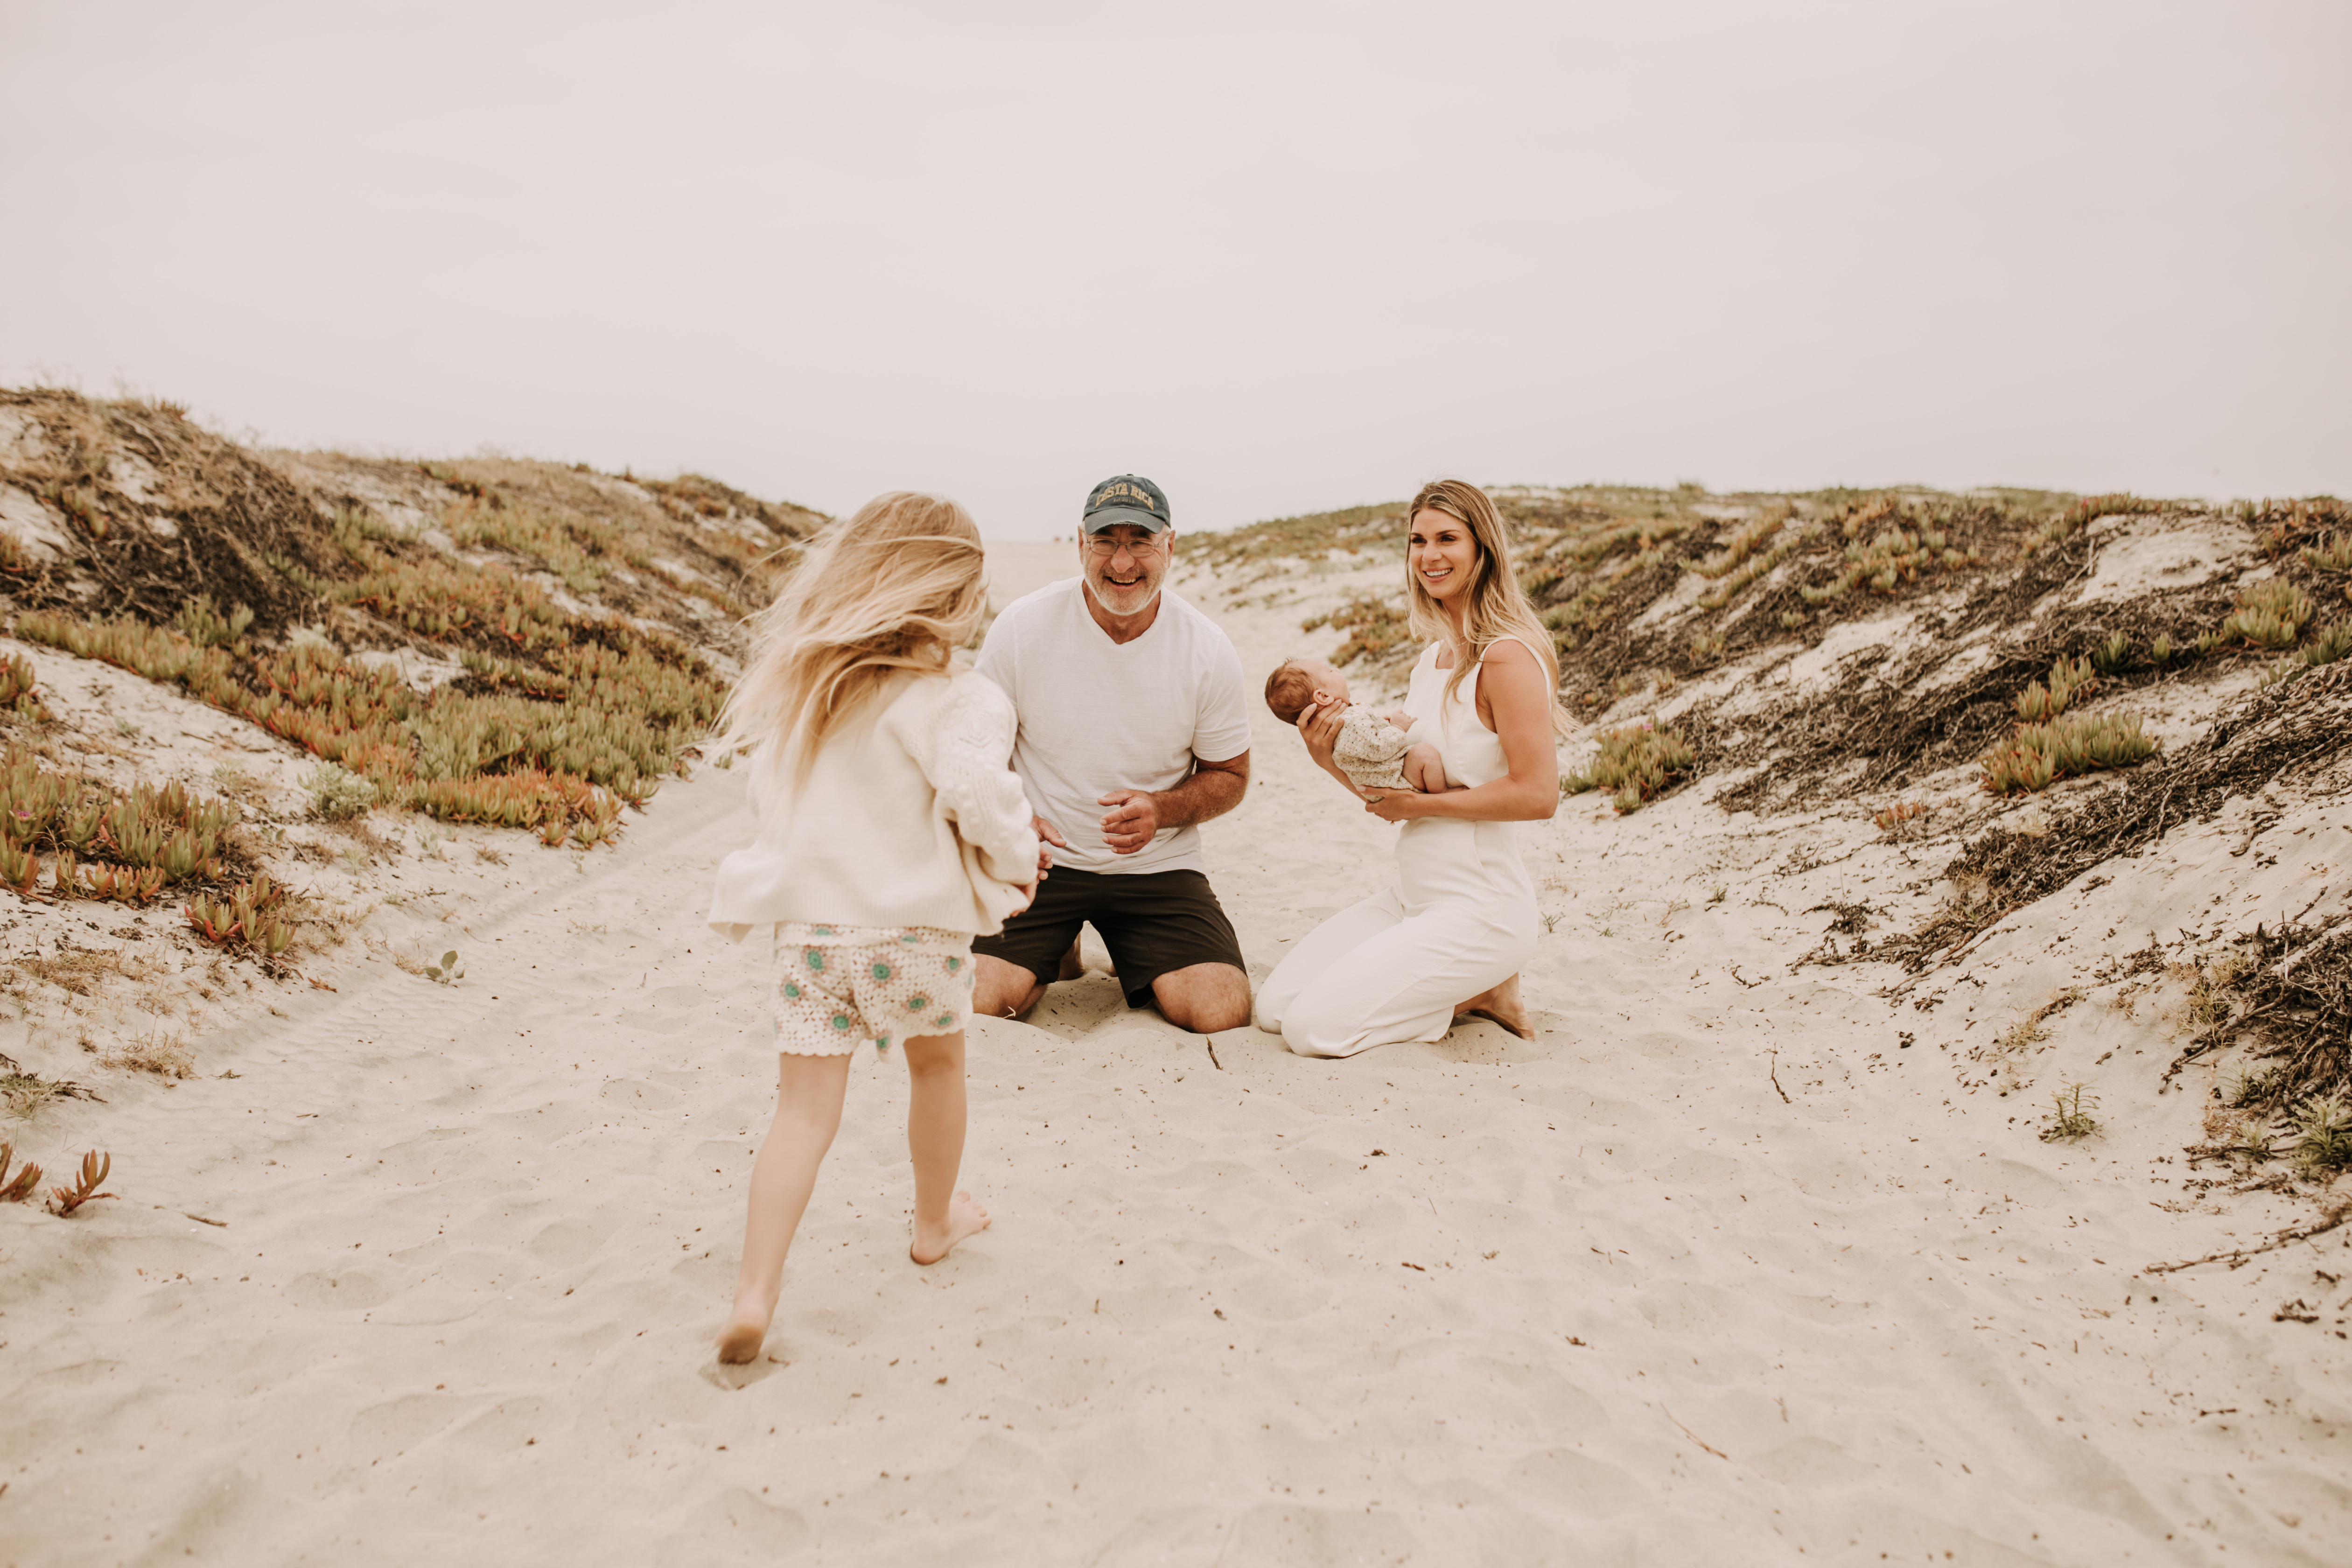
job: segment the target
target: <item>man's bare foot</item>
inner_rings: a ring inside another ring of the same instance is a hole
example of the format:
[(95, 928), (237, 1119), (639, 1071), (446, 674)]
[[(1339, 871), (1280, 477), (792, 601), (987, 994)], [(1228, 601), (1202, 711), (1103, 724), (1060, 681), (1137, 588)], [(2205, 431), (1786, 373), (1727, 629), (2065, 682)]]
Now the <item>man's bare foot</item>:
[(1057, 982), (1066, 982), (1082, 978), (1086, 973), (1079, 948), (1078, 942), (1075, 942), (1061, 958), (1055, 978)]
[(722, 1363), (737, 1364), (751, 1362), (758, 1356), (772, 1321), (775, 1304), (774, 1299), (764, 1300), (740, 1292), (718, 1341), (718, 1359)]
[(909, 1250), (911, 1260), (925, 1267), (943, 1259), (957, 1243), (988, 1227), (992, 1222), (987, 1211), (971, 1199), (968, 1191), (961, 1191), (951, 1199), (944, 1224), (934, 1230), (918, 1221), (914, 1239)]
[(1520, 995), (1519, 975), (1513, 974), (1491, 989), (1457, 1005), (1454, 1009), (1454, 1017), (1481, 1016), (1490, 1019), (1522, 1039), (1534, 1038)]

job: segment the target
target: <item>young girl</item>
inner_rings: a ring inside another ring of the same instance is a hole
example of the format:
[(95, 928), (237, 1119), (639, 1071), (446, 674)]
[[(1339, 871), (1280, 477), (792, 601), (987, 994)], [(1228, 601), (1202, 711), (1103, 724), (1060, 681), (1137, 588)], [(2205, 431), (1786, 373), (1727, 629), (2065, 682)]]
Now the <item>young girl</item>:
[(777, 969), (772, 1008), (781, 1079), (775, 1117), (754, 1164), (738, 1291), (718, 1345), (722, 1362), (749, 1362), (760, 1352), (776, 1305), (786, 1254), (840, 1119), (852, 1055), (865, 1042), (905, 1056), (912, 1086), (908, 1133), (916, 1184), (911, 1258), (928, 1266), (991, 1220), (955, 1184), (965, 1136), (964, 1033), (973, 972), (970, 942), (1028, 904), (1039, 872), (1038, 847), (1022, 785), (1007, 765), (1016, 724), (1009, 700), (982, 675), (950, 670), (950, 651), (970, 638), (984, 609), (982, 540), (972, 518), (953, 500), (896, 491), (877, 498), (818, 538), (774, 605), (755, 621), (756, 648), (722, 718), (719, 746), (748, 749), (758, 837), (720, 864), (709, 922), (733, 941), (760, 927), (773, 930)]

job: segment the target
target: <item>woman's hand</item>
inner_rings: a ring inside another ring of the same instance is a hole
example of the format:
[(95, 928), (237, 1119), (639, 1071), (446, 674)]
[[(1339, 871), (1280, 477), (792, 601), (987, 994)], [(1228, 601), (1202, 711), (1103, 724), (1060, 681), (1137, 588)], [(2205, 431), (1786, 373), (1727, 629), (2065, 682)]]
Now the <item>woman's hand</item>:
[(1342, 706), (1335, 700), (1318, 699), (1298, 718), (1298, 730), (1314, 763), (1328, 772), (1333, 768), (1332, 755), (1341, 727)]
[(1341, 727), (1345, 704), (1334, 698), (1318, 702), (1301, 713), (1297, 727), (1312, 761), (1350, 792), (1361, 798), (1363, 794), (1331, 758)]
[(1412, 789), (1375, 789), (1361, 792), (1367, 803), (1366, 811), (1386, 822), (1400, 823), (1427, 815), (1421, 807), (1430, 797)]

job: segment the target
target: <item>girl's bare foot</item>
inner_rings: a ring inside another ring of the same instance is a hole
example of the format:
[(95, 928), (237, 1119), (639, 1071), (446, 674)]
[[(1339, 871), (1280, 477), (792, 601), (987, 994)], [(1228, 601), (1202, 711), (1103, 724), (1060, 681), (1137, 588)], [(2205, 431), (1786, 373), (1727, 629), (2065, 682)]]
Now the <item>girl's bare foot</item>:
[(1519, 976), (1515, 973), (1489, 990), (1457, 1005), (1454, 1009), (1455, 1018), (1475, 1016), (1488, 1018), (1521, 1038), (1530, 1039), (1534, 1037), (1520, 994)]
[(718, 1358), (721, 1363), (740, 1364), (753, 1361), (760, 1353), (772, 1321), (776, 1300), (772, 1297), (762, 1300), (756, 1295), (740, 1291), (733, 1308), (718, 1341)]
[(943, 1259), (956, 1244), (987, 1227), (992, 1223), (987, 1211), (971, 1199), (968, 1191), (959, 1191), (950, 1204), (945, 1222), (935, 1229), (917, 1221), (914, 1239), (909, 1250), (911, 1259), (919, 1265), (929, 1265)]

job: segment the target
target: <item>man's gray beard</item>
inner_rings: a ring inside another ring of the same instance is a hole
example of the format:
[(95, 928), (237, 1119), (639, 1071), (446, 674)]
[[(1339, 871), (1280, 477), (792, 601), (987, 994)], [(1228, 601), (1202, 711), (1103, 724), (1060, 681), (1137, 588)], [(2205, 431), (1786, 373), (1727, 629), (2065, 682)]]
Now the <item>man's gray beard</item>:
[(1121, 616), (1136, 615), (1151, 606), (1160, 595), (1166, 586), (1164, 574), (1154, 584), (1150, 595), (1139, 605), (1131, 609), (1118, 610), (1105, 603), (1102, 595), (1091, 576), (1082, 573), (1082, 582), (1090, 595), (1108, 614)]

